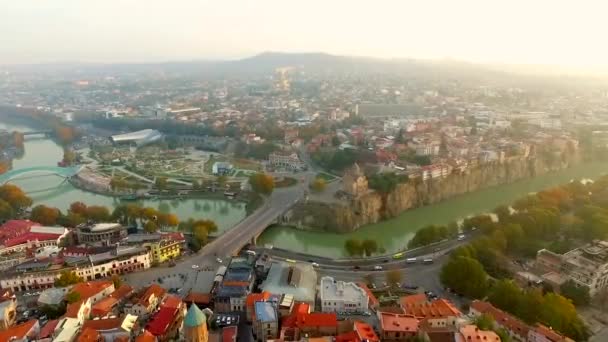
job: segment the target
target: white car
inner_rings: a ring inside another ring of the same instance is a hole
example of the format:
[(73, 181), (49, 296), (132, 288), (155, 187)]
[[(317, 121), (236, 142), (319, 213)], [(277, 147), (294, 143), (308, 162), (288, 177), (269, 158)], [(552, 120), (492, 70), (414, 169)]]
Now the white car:
[(312, 262), (311, 265), (316, 268), (320, 267), (319, 266), (319, 264), (315, 262)]
[(216, 260), (218, 263), (222, 263), (223, 262), (222, 259), (218, 258), (216, 258)]
[(377, 271), (379, 271), (383, 269), (382, 266), (376, 265), (373, 269)]
[(199, 267), (199, 265), (194, 264), (193, 266), (192, 264), (192, 269), (198, 269)]

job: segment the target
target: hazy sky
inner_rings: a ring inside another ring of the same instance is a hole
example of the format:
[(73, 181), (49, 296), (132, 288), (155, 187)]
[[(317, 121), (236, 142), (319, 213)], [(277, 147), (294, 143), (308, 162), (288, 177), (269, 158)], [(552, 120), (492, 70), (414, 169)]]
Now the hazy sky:
[(541, 63), (583, 66), (608, 65), (608, 34), (608, 1), (532, 0), (417, 0), (198, 0), (0, 0), (0, 64), (78, 61), (83, 62), (137, 62), (196, 59), (239, 58), (265, 51), (320, 51), (338, 54), (386, 57), (453, 58), (484, 62)]

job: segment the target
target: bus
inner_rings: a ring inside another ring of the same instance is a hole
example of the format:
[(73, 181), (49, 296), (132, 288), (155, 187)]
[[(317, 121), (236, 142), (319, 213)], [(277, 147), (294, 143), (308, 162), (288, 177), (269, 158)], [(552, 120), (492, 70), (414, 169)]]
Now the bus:
[(402, 252), (398, 253), (397, 253), (393, 255), (393, 259), (400, 259), (404, 257), (404, 253)]

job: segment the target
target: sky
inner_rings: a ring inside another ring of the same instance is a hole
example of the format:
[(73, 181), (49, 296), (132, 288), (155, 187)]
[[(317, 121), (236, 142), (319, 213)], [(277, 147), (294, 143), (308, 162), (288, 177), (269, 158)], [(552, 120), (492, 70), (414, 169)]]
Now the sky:
[(0, 0), (0, 64), (17, 64), (71, 62), (148, 62), (211, 59), (236, 59), (267, 51), (296, 52), (325, 52), (334, 54), (394, 58), (448, 58), (478, 62), (492, 62), (518, 64), (545, 64), (584, 67), (608, 67), (608, 46), (606, 36), (608, 32), (608, 1), (532, 0), (417, 0), (97, 0)]

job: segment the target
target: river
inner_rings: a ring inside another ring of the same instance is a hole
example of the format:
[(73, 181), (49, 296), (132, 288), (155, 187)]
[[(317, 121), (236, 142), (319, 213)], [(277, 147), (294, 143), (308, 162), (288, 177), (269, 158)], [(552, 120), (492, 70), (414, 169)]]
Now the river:
[[(16, 179), (10, 182), (19, 186), (26, 191), (36, 204), (43, 204), (55, 207), (65, 211), (74, 201), (80, 201), (88, 205), (101, 205), (111, 207), (117, 206), (121, 202), (113, 197), (100, 195), (81, 190), (74, 187), (68, 182), (57, 176), (44, 176), (38, 175), (31, 177), (24, 175), (22, 179)], [(202, 219), (212, 219), (218, 226), (218, 232), (222, 232), (232, 227), (246, 216), (245, 203), (213, 199), (186, 199), (182, 200), (147, 200), (138, 202), (142, 205), (157, 208), (164, 212), (174, 212), (182, 221), (189, 218)], [(37, 166), (56, 166), (63, 156), (62, 148), (49, 139), (25, 137), (25, 152), (22, 157), (13, 161), (13, 169)], [(12, 131), (29, 131), (33, 129), (25, 126), (0, 122), (0, 129), (6, 129)]]
[(464, 218), (470, 215), (487, 212), (502, 204), (509, 204), (528, 193), (535, 192), (553, 186), (566, 183), (573, 179), (594, 178), (608, 171), (608, 163), (587, 163), (553, 173), (541, 176), (458, 196), (436, 204), (406, 211), (397, 217), (380, 223), (364, 226), (353, 233), (339, 234), (320, 232), (303, 231), (288, 227), (275, 226), (268, 229), (257, 239), (257, 243), (261, 245), (267, 244), (293, 251), (334, 258), (345, 257), (344, 242), (350, 238), (364, 239), (373, 239), (389, 253), (394, 253), (405, 248), (408, 242), (419, 228), (431, 224), (446, 224), (451, 221)]

